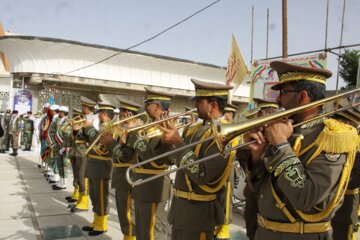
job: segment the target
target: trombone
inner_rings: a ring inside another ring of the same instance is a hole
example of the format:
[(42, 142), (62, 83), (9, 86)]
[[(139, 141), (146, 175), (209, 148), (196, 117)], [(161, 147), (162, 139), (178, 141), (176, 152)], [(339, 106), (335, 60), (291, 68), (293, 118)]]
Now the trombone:
[(144, 116), (146, 117), (146, 122), (149, 121), (149, 117), (147, 113), (143, 112), (136, 115), (128, 117), (129, 118), (122, 119), (112, 123), (111, 122), (107, 123), (105, 123), (97, 137), (87, 149), (85, 153), (85, 155), (89, 155), (87, 154), (93, 149), (99, 149), (102, 145), (103, 144), (99, 143), (100, 139), (106, 134), (108, 134), (112, 133), (114, 137), (118, 136), (120, 137), (125, 136), (125, 131), (121, 126), (124, 122)]
[[(233, 124), (217, 124), (213, 122), (211, 125), (214, 135), (212, 136), (176, 149), (162, 154), (131, 166), (126, 171), (126, 178), (129, 184), (134, 187), (183, 169), (193, 165), (201, 163), (227, 153), (257, 142), (255, 140), (247, 143), (238, 145), (225, 151), (226, 144), (236, 137), (244, 133), (257, 128), (281, 119), (287, 118), (306, 109), (322, 106), (326, 103), (333, 101), (336, 101), (336, 105), (335, 110), (321, 114), (315, 117), (293, 125), (294, 128), (317, 119), (320, 119), (338, 112), (344, 111), (348, 109), (353, 108), (360, 105), (360, 102), (354, 103), (349, 103), (347, 106), (339, 108), (338, 105), (340, 98), (350, 95), (354, 95), (360, 91), (360, 88), (326, 98), (301, 106), (291, 109), (256, 118), (249, 121), (244, 121)], [(203, 158), (198, 160), (170, 170), (149, 177), (145, 179), (140, 179), (133, 181), (130, 176), (133, 169), (137, 168), (149, 163), (195, 146), (199, 144), (215, 140), (220, 152)]]

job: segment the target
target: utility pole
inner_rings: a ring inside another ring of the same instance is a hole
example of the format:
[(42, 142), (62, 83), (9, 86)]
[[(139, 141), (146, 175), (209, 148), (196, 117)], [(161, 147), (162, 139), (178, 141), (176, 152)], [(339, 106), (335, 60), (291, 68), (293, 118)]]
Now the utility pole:
[(288, 54), (287, 34), (287, 0), (282, 0), (282, 25), (283, 41), (282, 39), (283, 47), (283, 58), (287, 58)]

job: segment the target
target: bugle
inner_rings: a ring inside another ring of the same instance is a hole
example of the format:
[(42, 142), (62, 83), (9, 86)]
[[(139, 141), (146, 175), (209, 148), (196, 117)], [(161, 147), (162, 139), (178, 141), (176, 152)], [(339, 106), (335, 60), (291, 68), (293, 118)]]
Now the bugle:
[(87, 119), (81, 116), (77, 116), (67, 122), (61, 129), (62, 130), (66, 129), (64, 128), (70, 125), (71, 126), (78, 129), (82, 128), (87, 120)]
[[(137, 186), (180, 170), (196, 164), (202, 163), (220, 155), (245, 147), (256, 142), (253, 141), (230, 148), (225, 151), (226, 144), (236, 137), (251, 130), (258, 128), (285, 118), (289, 118), (293, 115), (298, 113), (304, 110), (322, 106), (326, 103), (333, 101), (339, 102), (340, 98), (360, 92), (360, 88), (357, 89), (326, 98), (301, 106), (283, 111), (260, 117), (254, 119), (233, 124), (218, 124), (214, 123), (212, 124), (213, 136), (167, 152), (133, 165), (128, 168), (126, 172), (126, 178), (129, 184), (133, 186)], [(139, 179), (135, 181), (132, 180), (130, 175), (134, 168), (137, 168), (149, 163), (195, 146), (199, 144), (215, 140), (220, 152), (213, 155), (208, 156), (177, 168), (163, 172), (145, 179)], [(309, 122), (329, 116), (335, 113), (359, 106), (360, 102), (355, 103), (350, 103), (346, 106), (339, 108), (337, 103), (335, 109), (335, 110), (321, 114), (315, 117), (299, 123), (294, 124), (293, 128)]]
[(116, 121), (117, 122), (110, 122), (103, 125), (97, 137), (86, 150), (85, 155), (86, 155), (93, 149), (99, 149), (101, 146), (100, 140), (104, 135), (109, 134), (113, 134), (113, 137), (119, 137), (123, 134), (123, 130), (121, 126), (121, 124), (125, 123), (127, 121), (139, 118), (143, 116), (145, 116), (147, 120), (145, 121), (148, 121), (149, 117), (146, 112), (143, 112), (136, 115)]

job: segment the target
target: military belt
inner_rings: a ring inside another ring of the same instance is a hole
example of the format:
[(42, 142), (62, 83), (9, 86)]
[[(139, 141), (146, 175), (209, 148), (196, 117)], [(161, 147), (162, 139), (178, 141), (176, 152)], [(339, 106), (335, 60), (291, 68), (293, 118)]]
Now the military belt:
[(107, 160), (112, 160), (112, 157), (98, 156), (99, 155), (88, 154), (88, 157), (93, 159), (100, 160), (109, 161)]
[(145, 174), (149, 174), (153, 175), (162, 173), (166, 171), (166, 169), (159, 169), (161, 170), (153, 169), (138, 168), (134, 168), (133, 171), (135, 173)]
[(134, 164), (131, 163), (113, 163), (113, 166), (116, 168), (129, 167)]
[(193, 192), (187, 192), (175, 189), (174, 190), (174, 196), (185, 199), (189, 200), (202, 201), (212, 201), (216, 199), (217, 198), (215, 194), (211, 194), (207, 195), (197, 194)]
[(326, 222), (312, 223), (297, 222), (291, 223), (285, 223), (272, 221), (268, 220), (259, 214), (257, 216), (257, 222), (259, 226), (266, 229), (278, 232), (291, 233), (305, 234), (306, 233), (318, 233), (330, 231), (332, 229), (330, 221)]
[(345, 193), (345, 195), (355, 195), (359, 193), (359, 188), (354, 188), (356, 189), (347, 189)]

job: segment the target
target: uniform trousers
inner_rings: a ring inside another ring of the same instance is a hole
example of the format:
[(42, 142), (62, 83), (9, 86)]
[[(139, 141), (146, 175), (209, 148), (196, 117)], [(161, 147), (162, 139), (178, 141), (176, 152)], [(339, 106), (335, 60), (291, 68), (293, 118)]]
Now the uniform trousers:
[(178, 230), (172, 229), (172, 240), (213, 240), (214, 238), (214, 232), (210, 231), (206, 232), (200, 232), (202, 233), (196, 232), (192, 232), (188, 231)]
[(90, 198), (92, 202), (93, 208), (93, 212), (94, 212), (99, 216), (104, 216), (109, 214), (109, 179), (95, 179), (89, 178), (89, 192)]
[(117, 188), (115, 188), (115, 192), (116, 202), (118, 217), (120, 224), (122, 232), (125, 235), (131, 237), (135, 236), (135, 227), (134, 210), (134, 206), (130, 191), (125, 191), (121, 189)]
[(76, 148), (76, 167), (77, 179), (77, 183), (79, 187), (79, 193), (82, 195), (88, 195), (88, 191), (87, 178), (85, 178), (85, 170), (87, 159), (86, 155), (85, 157), (86, 146), (82, 144), (83, 145), (77, 145)]
[(165, 209), (167, 201), (157, 202), (146, 202), (134, 200), (135, 210), (136, 227), (135, 225), (136, 238), (138, 240), (163, 240), (167, 239), (167, 213)]

